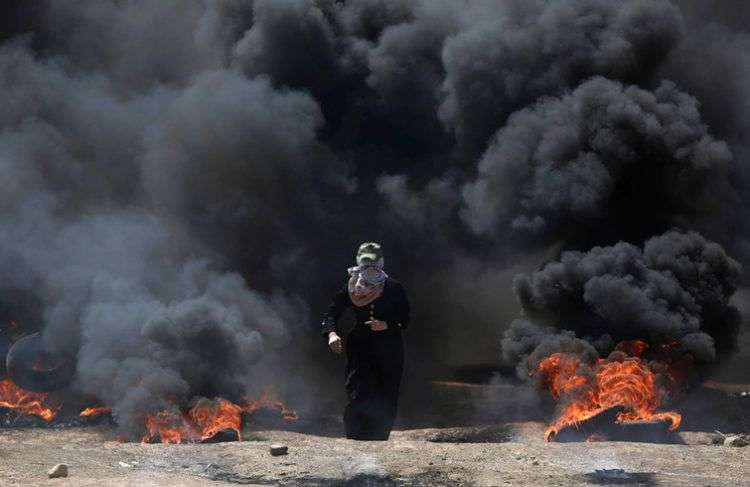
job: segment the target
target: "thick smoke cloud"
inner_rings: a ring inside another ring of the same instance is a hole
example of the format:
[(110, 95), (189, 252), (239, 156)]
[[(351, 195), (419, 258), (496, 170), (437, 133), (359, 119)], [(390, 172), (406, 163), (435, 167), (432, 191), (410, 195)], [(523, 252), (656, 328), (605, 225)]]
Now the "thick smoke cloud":
[[(278, 346), (288, 339), (283, 317), (284, 302), (275, 302), (249, 289), (240, 275), (214, 271), (208, 260), (174, 257), (174, 237), (163, 230), (164, 223), (142, 214), (102, 216), (66, 227), (54, 241), (54, 258), (66, 258), (66, 265), (55, 267), (55, 275), (47, 275), (55, 303), (47, 318), (47, 336), (59, 344), (59, 338), (80, 327), (78, 382), (80, 389), (112, 407), (119, 425), (126, 432), (136, 432), (143, 426), (145, 407), (162, 409), (186, 403), (195, 395), (219, 395), (240, 399), (254, 382), (250, 380), (250, 367), (262, 358), (264, 348)], [(38, 270), (49, 273), (49, 265)]]
[[(385, 243), (389, 273), (404, 281), (416, 306), (410, 353), (424, 364), (497, 361), (500, 335), (509, 329), (501, 352), (516, 363), (544, 342), (586, 353), (607, 349), (613, 339), (640, 331), (666, 333), (704, 357), (731, 347), (736, 329), (733, 309), (725, 303), (741, 279), (739, 268), (712, 240), (747, 263), (747, 129), (747, 32), (722, 3), (708, 14), (699, 2), (642, 1), (245, 0), (136, 2), (108, 0), (7, 2), (0, 40), (0, 274), (0, 318), (43, 329), (49, 348), (77, 357), (79, 389), (111, 406), (125, 433), (138, 434), (143, 415), (154, 409), (183, 406), (199, 395), (237, 397), (272, 374), (292, 402), (331, 381), (331, 369), (315, 327), (317, 313), (344, 278), (355, 245), (367, 239)], [(507, 327), (517, 311), (509, 285), (517, 271), (516, 289), (527, 317)], [(562, 251), (577, 250), (535, 273), (531, 270)], [(299, 383), (290, 378), (299, 368), (312, 376)], [(728, 76), (706, 76), (705, 62)], [(565, 297), (549, 282), (573, 287)], [(668, 232), (673, 226), (701, 232)]]
[[(309, 188), (348, 185), (346, 173), (315, 139), (323, 120), (316, 102), (305, 93), (274, 90), (266, 78), (249, 79), (221, 68), (195, 77), (186, 87), (172, 86), (155, 74), (127, 73), (111, 66), (111, 76), (86, 72), (86, 60), (73, 69), (63, 57), (42, 58), (33, 52), (29, 39), (12, 41), (1, 48), (3, 102), (0, 159), (6, 182), (2, 205), (3, 319), (20, 321), (26, 328), (42, 328), (49, 349), (78, 359), (77, 388), (110, 406), (123, 432), (133, 438), (141, 431), (145, 414), (165, 407), (185, 405), (196, 395), (218, 395), (238, 399), (252, 387), (255, 394), (269, 381), (251, 377), (251, 367), (262, 359), (265, 351), (283, 346), (291, 340), (290, 325), (303, 322), (302, 302), (282, 291), (272, 278), (257, 279), (265, 292), (253, 291), (228, 262), (253, 251), (250, 258), (269, 262), (272, 247), (281, 248), (294, 228), (296, 207), (314, 215), (320, 196)], [(247, 221), (256, 221), (256, 232), (227, 246), (223, 239)], [(282, 184), (299, 193), (295, 201), (277, 190)], [(144, 92), (144, 79), (159, 86)], [(111, 5), (107, 12), (128, 16)], [(123, 86), (133, 90), (123, 97)]]
[[(531, 371), (545, 358), (554, 353), (564, 353), (576, 355), (585, 363), (593, 363), (599, 356), (599, 351), (586, 339), (576, 338), (575, 333), (569, 330), (557, 330), (553, 327), (548, 327), (523, 319), (515, 319), (505, 332), (502, 341), (502, 347), (503, 359), (506, 364), (516, 365), (516, 372), (518, 377), (523, 380), (529, 380)], [(601, 341), (609, 345), (609, 336), (602, 336)]]
[(681, 92), (672, 83), (664, 82), (653, 92), (594, 77), (562, 98), (549, 98), (512, 115), (507, 124), (496, 135), (479, 163), (479, 178), (464, 188), (466, 207), (462, 215), (475, 231), (483, 233), (516, 231), (537, 237), (558, 238), (573, 228), (615, 225), (617, 236), (627, 238), (630, 232), (648, 230), (676, 223), (710, 210), (715, 195), (732, 198), (728, 177), (732, 154), (725, 142), (714, 140), (701, 120), (695, 99)]
[(556, 94), (593, 75), (600, 75), (628, 81), (644, 79), (681, 37), (682, 27), (678, 9), (667, 1), (627, 2), (617, 4), (606, 1), (576, 0), (567, 2), (508, 2), (496, 9), (496, 14), (478, 22), (446, 42), (443, 53), (446, 75), (443, 87), (447, 95), (439, 109), (441, 119), (469, 148), (482, 149), (487, 139), (503, 122), (509, 114), (544, 95)]
[[(546, 264), (541, 270), (528, 274), (519, 274), (514, 281), (514, 288), (528, 321), (519, 319), (506, 333), (503, 342), (505, 358), (515, 363), (517, 359), (531, 353), (531, 359), (540, 359), (551, 353), (561, 351), (572, 352), (571, 344), (581, 345), (575, 337), (604, 338), (604, 345), (624, 340), (643, 339), (655, 344), (678, 341), (683, 349), (702, 362), (713, 362), (717, 352), (735, 347), (740, 320), (738, 311), (729, 302), (740, 280), (741, 268), (718, 244), (707, 241), (697, 233), (672, 231), (648, 240), (642, 249), (631, 244), (620, 243), (610, 247), (596, 247), (588, 252), (564, 252), (559, 261)], [(569, 330), (558, 335), (556, 329)]]
[(320, 5), (306, 0), (256, 0), (253, 7), (254, 15), (253, 25), (234, 47), (234, 63), (242, 67), (249, 76), (262, 75), (269, 75), (276, 83), (294, 88), (307, 88), (318, 94), (327, 89), (326, 85), (337, 77), (338, 57), (333, 29)]

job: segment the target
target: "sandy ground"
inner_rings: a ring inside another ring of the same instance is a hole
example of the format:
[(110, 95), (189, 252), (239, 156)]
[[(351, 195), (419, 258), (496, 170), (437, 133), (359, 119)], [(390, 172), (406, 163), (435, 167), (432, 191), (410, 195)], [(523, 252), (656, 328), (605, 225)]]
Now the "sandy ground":
[[(750, 447), (735, 448), (706, 444), (653, 444), (622, 442), (578, 443), (544, 443), (541, 439), (542, 423), (515, 423), (481, 430), (483, 439), (496, 441), (485, 443), (450, 443), (433, 441), (437, 439), (455, 439), (458, 432), (466, 433), (463, 439), (470, 441), (477, 428), (456, 428), (449, 430), (414, 430), (396, 431), (389, 442), (359, 442), (338, 438), (284, 431), (254, 431), (246, 441), (208, 444), (176, 445), (150, 445), (113, 442), (111, 429), (104, 427), (45, 429), (40, 428), (6, 429), (0, 435), (0, 485), (66, 486), (122, 486), (277, 485), (361, 485), (365, 486), (398, 485), (450, 486), (557, 485), (729, 486), (750, 485)], [(45, 472), (56, 463), (66, 463), (71, 471), (68, 478), (48, 479)], [(288, 456), (274, 457), (269, 454), (269, 447), (274, 441), (289, 445)], [(693, 443), (710, 443), (710, 434), (682, 434)], [(597, 476), (597, 469), (621, 469), (625, 472)]]
[[(681, 406), (685, 421), (681, 432), (668, 438), (671, 443), (599, 442), (546, 443), (542, 440), (545, 417), (552, 411), (538, 402), (538, 395), (520, 387), (501, 385), (497, 387), (435, 382), (426, 409), (415, 419), (400, 421), (389, 442), (358, 442), (341, 438), (342, 422), (338, 415), (302, 418), (296, 423), (286, 423), (272, 415), (252, 417), (253, 427), (246, 426), (241, 442), (176, 445), (117, 443), (112, 425), (77, 427), (0, 427), (0, 486), (150, 486), (154, 487), (248, 485), (315, 486), (541, 486), (598, 485), (669, 486), (750, 486), (750, 448), (725, 447), (715, 443), (720, 439), (713, 429), (729, 432), (750, 432), (750, 398), (737, 395), (750, 389), (747, 385), (733, 389), (714, 384), (697, 389)], [(58, 462), (69, 465), (69, 478), (47, 479), (46, 471)], [(285, 443), (290, 450), (287, 456), (272, 457), (268, 450), (272, 443)]]

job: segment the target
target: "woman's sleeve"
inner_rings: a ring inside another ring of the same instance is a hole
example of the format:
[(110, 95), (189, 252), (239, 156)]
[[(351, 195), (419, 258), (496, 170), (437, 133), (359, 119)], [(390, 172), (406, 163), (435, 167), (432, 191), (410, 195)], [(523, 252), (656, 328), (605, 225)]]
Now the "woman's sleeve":
[(335, 294), (329, 307), (327, 312), (324, 314), (321, 325), (321, 333), (325, 336), (332, 332), (338, 332), (337, 325), (339, 319), (343, 313), (350, 305), (350, 301), (347, 289), (345, 288)]
[(399, 298), (399, 326), (402, 330), (409, 326), (411, 317), (411, 309), (407, 294), (402, 284), (397, 287), (397, 294)]

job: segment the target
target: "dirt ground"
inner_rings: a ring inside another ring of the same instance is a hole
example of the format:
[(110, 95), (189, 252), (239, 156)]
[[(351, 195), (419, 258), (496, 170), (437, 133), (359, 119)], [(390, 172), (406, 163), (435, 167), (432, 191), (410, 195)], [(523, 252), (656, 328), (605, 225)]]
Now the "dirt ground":
[[(750, 447), (738, 448), (701, 444), (650, 444), (625, 442), (577, 443), (544, 443), (540, 438), (543, 425), (536, 423), (518, 423), (496, 428), (497, 442), (479, 443), (435, 442), (441, 435), (469, 429), (396, 431), (389, 442), (358, 442), (337, 438), (284, 431), (256, 431), (247, 441), (188, 445), (149, 445), (113, 442), (111, 429), (102, 427), (47, 429), (38, 428), (4, 430), (0, 438), (0, 484), (5, 485), (66, 486), (148, 486), (159, 487), (213, 485), (308, 485), (312, 486), (357, 485), (367, 486), (394, 485), (454, 486), (551, 485), (734, 486), (750, 485)], [(70, 470), (69, 478), (47, 479), (45, 471), (57, 463), (66, 463)], [(269, 454), (269, 447), (274, 441), (289, 445), (288, 456), (274, 457)], [(692, 442), (711, 442), (705, 434), (695, 434)], [(625, 472), (595, 473), (604, 469), (621, 469)], [(484, 430), (485, 440), (491, 440), (492, 431)]]
[[(546, 443), (541, 439), (545, 423), (536, 416), (545, 408), (533, 402), (534, 395), (525, 396), (532, 402), (524, 403), (524, 389), (513, 387), (482, 387), (450, 383), (436, 383), (429, 409), (419, 421), (401, 421), (388, 442), (360, 442), (342, 439), (340, 417), (332, 415), (289, 423), (253, 417), (254, 427), (246, 427), (241, 442), (171, 445), (115, 442), (115, 430), (110, 424), (82, 427), (0, 427), (0, 486), (133, 486), (176, 487), (241, 485), (322, 486), (552, 486), (585, 485), (676, 486), (750, 486), (750, 447), (740, 448), (721, 446), (715, 428), (727, 433), (748, 431), (749, 399), (738, 395), (743, 391), (718, 391), (716, 386), (701, 389), (684, 403), (685, 428), (668, 438), (669, 443), (648, 443), (629, 441)], [(46, 471), (58, 462), (69, 465), (69, 478), (47, 479)], [(288, 455), (275, 457), (268, 452), (272, 442), (288, 445)], [(513, 411), (504, 406), (509, 400), (518, 407)]]

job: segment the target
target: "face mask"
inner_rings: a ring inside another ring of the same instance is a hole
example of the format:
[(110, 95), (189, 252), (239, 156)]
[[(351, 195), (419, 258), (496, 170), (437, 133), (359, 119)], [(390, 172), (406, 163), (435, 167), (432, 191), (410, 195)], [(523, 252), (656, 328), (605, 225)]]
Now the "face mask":
[(368, 267), (361, 268), (360, 271), (362, 278), (368, 283), (373, 285), (382, 283), (388, 276), (379, 268), (374, 266), (366, 266)]

